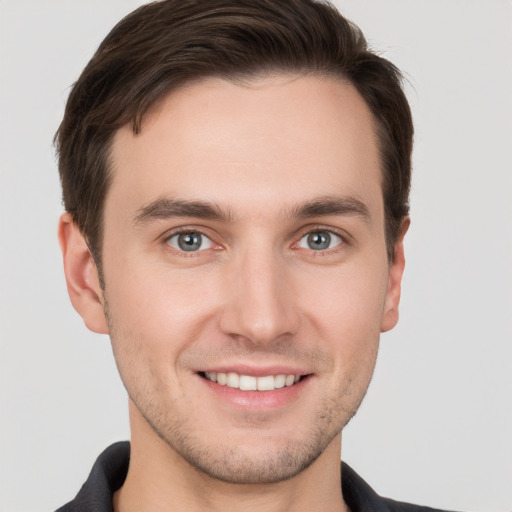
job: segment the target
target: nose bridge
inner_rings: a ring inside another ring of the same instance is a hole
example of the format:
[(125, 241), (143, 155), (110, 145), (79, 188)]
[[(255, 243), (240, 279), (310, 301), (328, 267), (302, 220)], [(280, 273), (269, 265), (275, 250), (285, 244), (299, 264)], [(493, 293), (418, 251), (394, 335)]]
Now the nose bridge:
[(231, 295), (223, 312), (223, 329), (227, 334), (243, 336), (256, 344), (269, 343), (283, 335), (293, 334), (297, 324), (292, 292), (288, 282), (288, 274), (285, 262), (280, 258), (272, 244), (259, 242), (251, 244), (233, 261), (230, 288)]

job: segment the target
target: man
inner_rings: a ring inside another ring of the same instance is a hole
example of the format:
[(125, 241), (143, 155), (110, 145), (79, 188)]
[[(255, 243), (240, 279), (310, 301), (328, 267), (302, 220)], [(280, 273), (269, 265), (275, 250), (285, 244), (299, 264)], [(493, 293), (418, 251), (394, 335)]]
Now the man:
[(360, 405), (373, 373), (380, 333), (392, 329), (397, 321), (404, 260), (403, 239), (407, 230), (413, 124), (396, 67), (368, 50), (362, 33), (327, 4), (305, 1), (215, 1), (203, 2), (162, 1), (142, 7), (121, 21), (105, 39), (73, 88), (57, 138), (65, 211), (58, 230), (71, 302), (92, 331), (110, 335), (118, 369), (130, 399), (131, 444), (115, 444), (102, 454), (75, 500), (58, 510), (218, 510), (222, 509), (273, 510), (432, 510), (382, 499), (344, 463), (340, 468), (341, 432)]

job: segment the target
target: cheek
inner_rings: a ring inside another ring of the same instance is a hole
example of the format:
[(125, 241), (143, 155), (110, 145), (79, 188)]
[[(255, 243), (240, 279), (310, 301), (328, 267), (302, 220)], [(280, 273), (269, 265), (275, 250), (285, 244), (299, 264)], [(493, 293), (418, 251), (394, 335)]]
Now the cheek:
[(154, 388), (162, 390), (171, 386), (176, 389), (180, 388), (179, 383), (186, 373), (180, 363), (184, 354), (202, 338), (214, 339), (213, 319), (220, 301), (214, 292), (220, 288), (214, 284), (213, 274), (199, 276), (191, 272), (175, 271), (167, 269), (151, 268), (148, 264), (112, 267), (110, 273), (105, 269), (109, 324), (114, 354), (123, 381), (134, 397), (139, 387), (137, 382), (144, 382)]
[(387, 283), (385, 268), (372, 272), (368, 271), (368, 267), (360, 270), (355, 267), (329, 271), (325, 277), (317, 276), (314, 286), (310, 286), (308, 293), (301, 296), (301, 309), (305, 319), (315, 335), (324, 340), (338, 371), (346, 372), (349, 367), (363, 365), (369, 368), (373, 368), (378, 346), (383, 307)]
[(320, 327), (336, 332), (342, 332), (356, 338), (358, 333), (379, 332), (387, 284), (387, 276), (384, 268), (377, 268), (373, 272), (366, 267), (347, 266), (346, 268), (330, 269), (309, 276), (297, 285), (297, 289), (304, 290), (297, 293), (301, 298), (301, 309)]
[(201, 316), (209, 316), (214, 302), (211, 291), (214, 287), (208, 284), (208, 277), (204, 275), (194, 275), (189, 271), (173, 271), (168, 269), (154, 268), (145, 264), (117, 268), (109, 274), (105, 273), (108, 298), (112, 308), (112, 312), (126, 326), (130, 325), (134, 331), (144, 333), (149, 339), (170, 336), (174, 337), (186, 328), (192, 328), (201, 321)]

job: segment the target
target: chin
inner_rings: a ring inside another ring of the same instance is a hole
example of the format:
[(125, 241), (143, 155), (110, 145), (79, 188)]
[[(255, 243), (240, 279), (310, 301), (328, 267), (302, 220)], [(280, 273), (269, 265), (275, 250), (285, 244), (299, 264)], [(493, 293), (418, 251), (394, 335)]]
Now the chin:
[(232, 484), (269, 484), (276, 483), (290, 479), (308, 468), (321, 454), (325, 448), (323, 444), (313, 443), (308, 445), (300, 442), (289, 442), (279, 449), (266, 450), (263, 454), (260, 448), (256, 454), (239, 446), (230, 448), (222, 452), (216, 451), (203, 451), (196, 449), (185, 450), (181, 454), (191, 466), (212, 478)]
[(191, 468), (216, 480), (234, 484), (270, 484), (287, 480), (299, 474), (315, 462), (339, 433), (343, 425), (326, 421), (329, 415), (320, 415), (321, 421), (310, 429), (299, 432), (297, 430), (284, 432), (275, 437), (269, 436), (269, 432), (258, 432), (258, 429), (250, 429), (237, 435), (211, 437), (211, 432), (199, 431), (191, 435), (192, 429), (183, 424), (174, 424), (172, 428), (153, 428), (154, 432)]

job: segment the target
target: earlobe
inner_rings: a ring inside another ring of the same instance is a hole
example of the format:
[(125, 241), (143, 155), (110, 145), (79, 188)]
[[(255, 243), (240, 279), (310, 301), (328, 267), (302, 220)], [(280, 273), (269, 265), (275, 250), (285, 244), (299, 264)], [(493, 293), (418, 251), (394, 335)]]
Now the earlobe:
[(410, 225), (410, 219), (406, 218), (403, 222), (401, 231), (395, 246), (393, 261), (389, 268), (388, 282), (381, 325), (381, 332), (385, 332), (390, 330), (395, 327), (398, 322), (399, 316), (399, 305), (401, 293), (401, 284), (405, 266), (404, 245), (404, 237)]
[(91, 331), (102, 334), (109, 334), (103, 306), (103, 294), (100, 284), (96, 265), (83, 236), (69, 213), (65, 213), (60, 216), (58, 234), (63, 257), (64, 269), (68, 292), (73, 306), (83, 319), (86, 325)]

